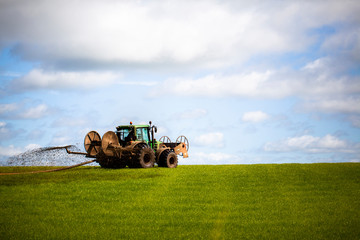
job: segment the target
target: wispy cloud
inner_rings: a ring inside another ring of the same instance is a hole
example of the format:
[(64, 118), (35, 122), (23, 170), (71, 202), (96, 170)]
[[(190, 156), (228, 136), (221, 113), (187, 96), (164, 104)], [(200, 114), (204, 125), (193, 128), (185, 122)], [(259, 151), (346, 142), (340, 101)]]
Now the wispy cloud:
[(161, 84), (156, 86), (150, 95), (154, 97), (165, 94), (173, 94), (181, 96), (203, 96), (217, 98), (231, 97), (265, 99), (283, 99), (289, 97), (297, 97), (302, 101), (298, 104), (303, 110), (310, 111), (345, 113), (360, 113), (359, 103), (360, 86), (358, 83), (360, 80), (358, 76), (351, 76), (343, 71), (343, 69), (336, 69), (336, 64), (332, 59), (322, 58), (307, 63), (302, 69), (298, 70), (294, 69), (280, 70), (275, 69), (262, 72), (256, 71), (248, 73), (224, 75), (222, 74), (213, 74), (195, 79), (191, 78), (175, 78), (166, 80)]
[(0, 104), (0, 118), (7, 119), (37, 119), (42, 118), (50, 114), (51, 113), (51, 109), (45, 104), (36, 104), (28, 106), (30, 104), (18, 103), (11, 103), (7, 104)]
[(323, 137), (318, 137), (309, 135), (305, 135), (298, 137), (292, 137), (276, 142), (269, 142), (264, 145), (264, 150), (270, 152), (295, 152), (320, 153), (343, 152), (346, 153), (360, 153), (360, 145), (358, 144), (350, 143), (344, 140), (342, 140), (332, 135), (328, 134)]
[(315, 98), (312, 100), (305, 101), (301, 106), (304, 110), (316, 112), (339, 113), (341, 113), (360, 114), (360, 96), (341, 96), (343, 97), (333, 98), (322, 98), (324, 99)]
[(74, 72), (52, 71), (46, 71), (42, 69), (34, 69), (28, 73), (24, 76), (13, 80), (8, 88), (13, 91), (20, 91), (38, 89), (60, 89), (83, 88), (87, 89), (91, 88), (113, 84), (120, 79), (121, 79), (122, 75), (118, 73), (110, 72), (96, 72), (92, 71), (82, 72)]
[(245, 122), (253, 122), (255, 123), (264, 121), (270, 118), (271, 117), (267, 114), (261, 111), (255, 111), (251, 112), (247, 112), (243, 114), (242, 119)]
[(38, 119), (43, 117), (49, 114), (49, 109), (47, 105), (45, 104), (41, 104), (27, 109), (25, 111), (18, 114), (18, 115), (20, 118), (29, 119)]
[(358, 76), (352, 78), (345, 74), (341, 75), (340, 71), (334, 73), (333, 62), (330, 62), (325, 66), (318, 64), (319, 59), (314, 62), (310, 62), (301, 70), (279, 70), (255, 71), (250, 73), (226, 75), (220, 74), (215, 75), (213, 74), (203, 77), (195, 79), (189, 78), (176, 78), (167, 80), (156, 90), (164, 92), (164, 88), (171, 94), (194, 96), (205, 96), (218, 97), (231, 96), (261, 98), (282, 98), (292, 96), (319, 98), (320, 97), (329, 97), (333, 95), (340, 96), (347, 94), (355, 94), (360, 93), (360, 85), (356, 84), (359, 80)]
[(224, 134), (220, 132), (210, 132), (212, 133), (208, 133), (201, 135), (197, 136), (194, 140), (194, 143), (199, 146), (204, 146), (211, 147), (220, 148), (224, 147)]
[(6, 114), (10, 112), (12, 112), (18, 109), (18, 105), (15, 103), (10, 103), (6, 104), (0, 104), (0, 116), (4, 114)]

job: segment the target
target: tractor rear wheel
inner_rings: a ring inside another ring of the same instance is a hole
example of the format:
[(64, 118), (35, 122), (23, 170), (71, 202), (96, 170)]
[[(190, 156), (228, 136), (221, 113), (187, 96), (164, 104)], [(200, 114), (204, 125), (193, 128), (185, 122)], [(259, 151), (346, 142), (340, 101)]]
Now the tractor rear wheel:
[(161, 167), (176, 168), (178, 164), (178, 162), (177, 155), (172, 151), (168, 149), (161, 153), (159, 161), (159, 166)]
[(131, 164), (129, 164), (129, 167), (136, 168), (136, 167), (145, 168), (150, 168), (154, 166), (155, 160), (155, 154), (153, 150), (151, 148), (147, 147), (143, 147), (141, 148), (136, 148), (135, 151), (135, 156), (133, 156), (131, 160)]

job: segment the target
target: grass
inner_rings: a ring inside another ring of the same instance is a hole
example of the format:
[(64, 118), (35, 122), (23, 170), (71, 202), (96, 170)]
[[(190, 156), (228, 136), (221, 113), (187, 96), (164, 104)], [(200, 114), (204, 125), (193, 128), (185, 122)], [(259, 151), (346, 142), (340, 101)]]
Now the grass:
[[(1, 208), (0, 229), (1, 239), (360, 239), (360, 163), (340, 163), (338, 164), (303, 164), (257, 165), (189, 166), (180, 166), (175, 169), (156, 168), (148, 169), (122, 169), (114, 170), (95, 167), (82, 167), (61, 172), (20, 175), (0, 176), (0, 204)], [(0, 172), (30, 171), (42, 169), (46, 167), (1, 167)]]

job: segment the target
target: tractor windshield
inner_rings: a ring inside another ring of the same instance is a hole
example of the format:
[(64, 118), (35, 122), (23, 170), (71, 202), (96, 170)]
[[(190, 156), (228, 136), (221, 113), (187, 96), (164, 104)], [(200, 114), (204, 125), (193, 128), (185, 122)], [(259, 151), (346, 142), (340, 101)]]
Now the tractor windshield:
[(128, 128), (121, 128), (123, 129), (119, 129), (117, 132), (118, 137), (120, 142), (123, 141), (125, 141), (126, 137), (128, 137), (129, 134), (132, 129)]

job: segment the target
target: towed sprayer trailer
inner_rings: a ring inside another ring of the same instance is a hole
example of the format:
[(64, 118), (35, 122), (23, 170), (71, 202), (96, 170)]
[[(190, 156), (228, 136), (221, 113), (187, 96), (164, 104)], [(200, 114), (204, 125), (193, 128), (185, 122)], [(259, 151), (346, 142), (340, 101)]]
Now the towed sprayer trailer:
[(181, 155), (184, 159), (188, 157), (189, 142), (185, 136), (179, 136), (175, 142), (171, 142), (169, 137), (165, 136), (162, 137), (158, 140), (155, 139), (154, 135), (157, 131), (156, 126), (151, 125), (151, 120), (148, 125), (133, 125), (131, 121), (129, 125), (123, 125), (116, 127), (116, 131), (109, 131), (104, 134), (102, 138), (100, 136), (96, 131), (91, 131), (85, 136), (84, 145), (86, 153), (72, 152), (65, 148), (69, 154), (83, 154), (91, 158), (96, 158), (95, 161), (99, 163), (101, 167), (108, 168), (123, 168), (127, 166), (131, 168), (152, 168), (156, 162), (159, 167), (175, 168), (178, 163), (177, 155)]

